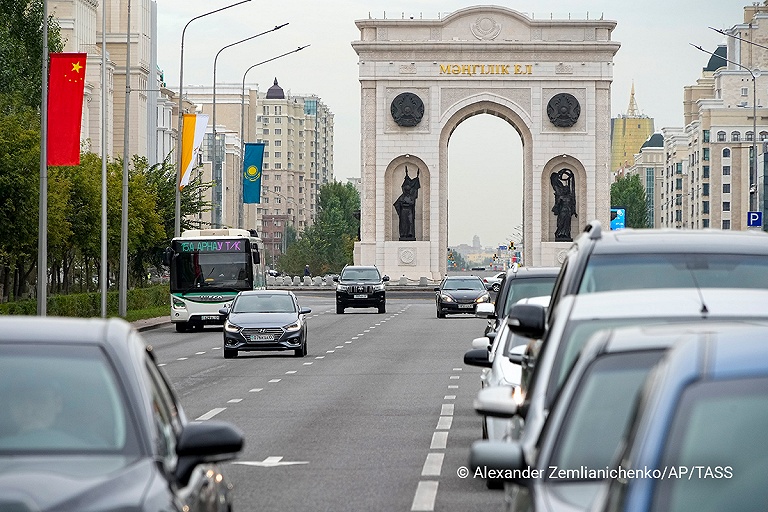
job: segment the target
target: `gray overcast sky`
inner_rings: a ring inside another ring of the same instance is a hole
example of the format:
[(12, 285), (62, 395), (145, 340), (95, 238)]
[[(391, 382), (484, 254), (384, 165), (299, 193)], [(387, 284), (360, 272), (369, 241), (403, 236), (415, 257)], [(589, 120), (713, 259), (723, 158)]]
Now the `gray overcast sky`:
[[(247, 81), (266, 91), (276, 77), (287, 93), (319, 95), (335, 114), (334, 170), (337, 181), (360, 176), (360, 89), (356, 54), (350, 44), (360, 36), (354, 20), (368, 18), (399, 18), (404, 15), (431, 19), (477, 3), (454, 0), (391, 0), (387, 1), (331, 0), (255, 0), (191, 22), (185, 35), (184, 85), (211, 85), (214, 57), (220, 48), (288, 21), (288, 27), (224, 50), (218, 58), (217, 83), (241, 83), (244, 71), (253, 64), (309, 43), (310, 48), (250, 70)], [(615, 58), (612, 92), (612, 117), (626, 112), (631, 86), (635, 83), (636, 101), (642, 113), (654, 118), (656, 130), (668, 126), (682, 126), (683, 86), (694, 84), (710, 57), (689, 45), (693, 43), (713, 52), (724, 37), (707, 27), (728, 28), (743, 21), (743, 7), (752, 2), (740, 0), (646, 0), (640, 3), (612, 0), (539, 0), (535, 2), (509, 1), (496, 3), (537, 18), (600, 18), (618, 21), (611, 38), (622, 45)], [(522, 222), (520, 138), (511, 126), (490, 115), (471, 117), (454, 132), (449, 147), (449, 244), (471, 243), (476, 234), (484, 246), (504, 244)], [(185, 24), (193, 17), (237, 2), (220, 0), (158, 0), (158, 63), (169, 86), (178, 85), (181, 33)]]

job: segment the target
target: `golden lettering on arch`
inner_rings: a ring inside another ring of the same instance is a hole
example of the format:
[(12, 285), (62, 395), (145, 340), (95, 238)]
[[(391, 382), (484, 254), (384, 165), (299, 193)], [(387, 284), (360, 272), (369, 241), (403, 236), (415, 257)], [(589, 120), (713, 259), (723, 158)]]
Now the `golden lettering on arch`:
[(473, 63), (468, 64), (440, 63), (439, 75), (460, 75), (464, 76), (485, 75), (533, 75), (533, 64), (525, 64), (521, 63), (505, 64)]

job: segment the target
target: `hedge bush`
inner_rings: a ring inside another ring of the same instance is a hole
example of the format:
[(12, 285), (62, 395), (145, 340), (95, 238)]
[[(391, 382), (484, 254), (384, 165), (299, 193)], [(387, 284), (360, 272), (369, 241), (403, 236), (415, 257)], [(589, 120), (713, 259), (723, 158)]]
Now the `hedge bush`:
[[(52, 316), (95, 317), (101, 316), (101, 292), (96, 292), (89, 293), (49, 296), (47, 302), (47, 315)], [(155, 307), (166, 306), (170, 308), (168, 284), (127, 290), (127, 310), (140, 310)], [(27, 300), (0, 304), (0, 314), (9, 315), (37, 315), (37, 300)], [(118, 290), (107, 292), (107, 316), (118, 316), (119, 310), (119, 299)]]

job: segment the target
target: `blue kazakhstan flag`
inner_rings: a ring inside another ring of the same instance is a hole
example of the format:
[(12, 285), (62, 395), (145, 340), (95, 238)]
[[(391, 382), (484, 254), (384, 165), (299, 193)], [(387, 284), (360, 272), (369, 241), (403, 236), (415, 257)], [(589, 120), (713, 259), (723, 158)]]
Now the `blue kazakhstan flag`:
[(264, 150), (265, 143), (245, 143), (245, 151), (243, 163), (243, 203), (260, 203), (261, 181)]

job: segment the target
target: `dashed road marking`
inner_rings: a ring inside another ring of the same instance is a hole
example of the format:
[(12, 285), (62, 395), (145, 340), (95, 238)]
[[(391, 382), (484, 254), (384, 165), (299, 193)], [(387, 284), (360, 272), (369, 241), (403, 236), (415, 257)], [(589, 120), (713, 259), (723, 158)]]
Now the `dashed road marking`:
[(296, 374), (298, 372), (294, 370), (290, 371), (286, 371), (285, 374), (288, 375)]
[(439, 417), (438, 422), (436, 428), (438, 430), (448, 430), (450, 429), (452, 425), (453, 417), (451, 416), (443, 416)]
[(419, 481), (412, 505), (411, 511), (416, 512), (429, 511), (433, 511), (438, 487), (438, 481)]
[(445, 449), (447, 445), (448, 432), (434, 432), (433, 435), (430, 447), (430, 449)]
[(281, 379), (272, 379), (267, 382), (271, 383), (277, 383), (281, 381)]
[(454, 404), (443, 404), (441, 408), (441, 416), (445, 416), (447, 415), (449, 416), (454, 414)]
[(444, 460), (444, 453), (429, 453), (425, 461), (422, 471), (421, 476), (440, 476), (441, 472), (442, 465)]
[(263, 390), (263, 388), (252, 388), (254, 389), (250, 389), (249, 392), (259, 392)]
[(204, 421), (210, 419), (226, 409), (227, 408), (215, 408), (197, 418), (196, 417), (196, 421)]
[(241, 399), (231, 399), (226, 403), (239, 403), (243, 400)]

